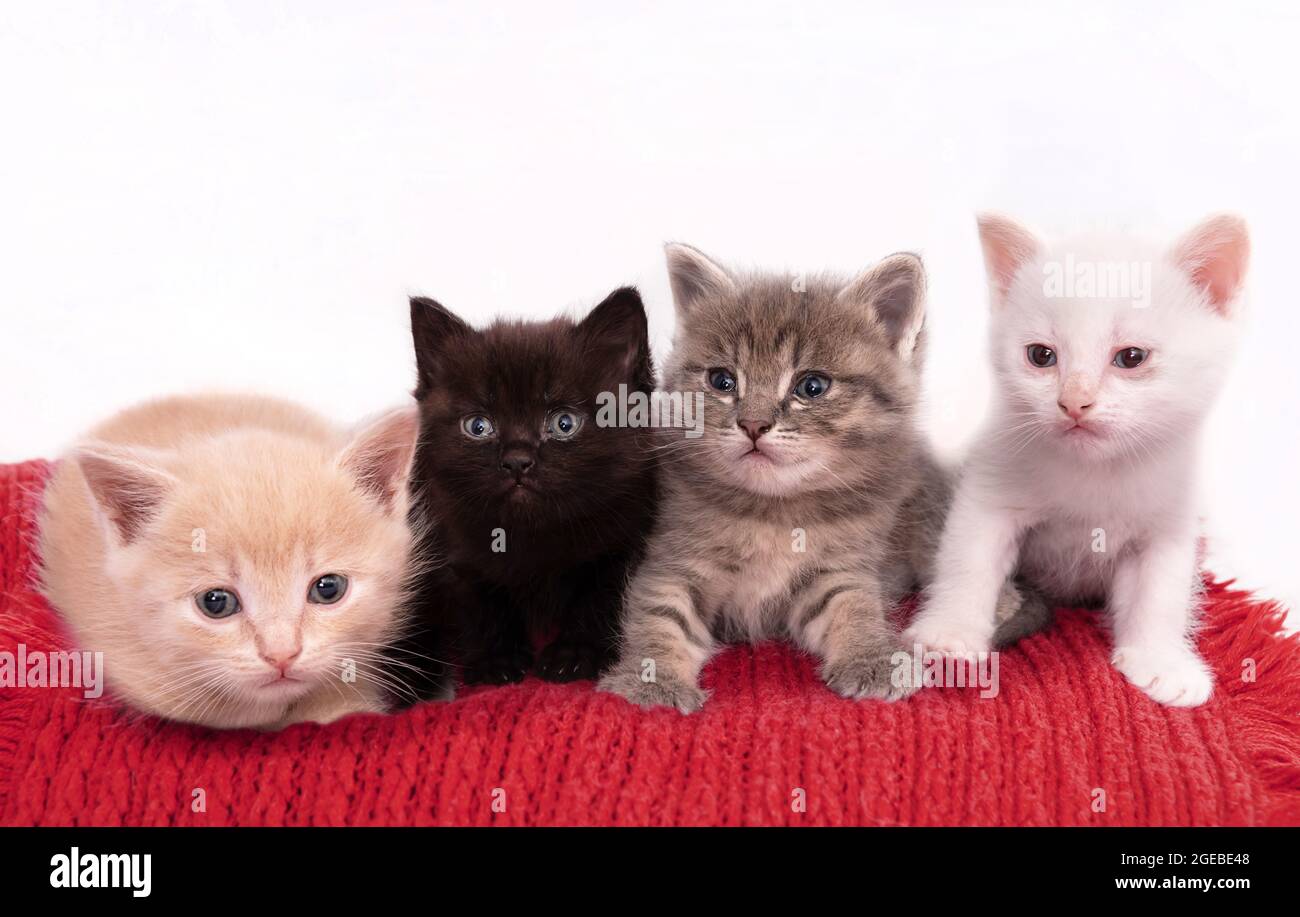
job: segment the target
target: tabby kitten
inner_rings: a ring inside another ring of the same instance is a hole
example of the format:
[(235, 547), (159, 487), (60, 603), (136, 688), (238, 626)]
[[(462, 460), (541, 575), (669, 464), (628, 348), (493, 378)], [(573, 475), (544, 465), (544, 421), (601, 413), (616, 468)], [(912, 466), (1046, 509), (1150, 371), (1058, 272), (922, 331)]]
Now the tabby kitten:
[(397, 633), (411, 536), (406, 521), (406, 480), (418, 425), (414, 405), (390, 413), (350, 434), (291, 402), (251, 396), (206, 395), (168, 398), (135, 406), (98, 426), (60, 462), (46, 492), (40, 528), (43, 592), (67, 622), (80, 649), (103, 653), (109, 691), (132, 708), (157, 716), (222, 728), (277, 728), (300, 721), (328, 722), (348, 713), (384, 710), (387, 679), (378, 650)]
[(440, 564), (418, 582), (411, 612), (425, 631), (410, 646), (436, 686), (449, 675), (430, 662), (444, 657), (449, 642), (466, 684), (515, 682), (531, 670), (549, 681), (593, 678), (612, 655), (621, 590), (650, 525), (655, 497), (655, 465), (647, 428), (603, 426), (596, 419), (598, 397), (620, 389), (649, 394), (655, 388), (645, 313), (637, 291), (624, 287), (615, 291), (579, 322), (561, 318), (539, 323), (500, 321), (477, 331), (431, 299), (411, 299), (411, 317), (418, 372), (415, 396), (420, 406), (423, 433), (413, 475), (414, 516), (435, 523), (417, 553)]
[(697, 680), (703, 665), (723, 641), (787, 637), (821, 658), (821, 677), (843, 697), (897, 699), (913, 690), (890, 657), (903, 646), (887, 615), (893, 602), (923, 575), (945, 488), (915, 423), (923, 336), (925, 276), (918, 257), (895, 254), (847, 282), (821, 276), (798, 286), (781, 275), (735, 276), (689, 245), (672, 244), (666, 252), (678, 323), (675, 345), (664, 375), (669, 389), (705, 393), (703, 435), (697, 439), (662, 431), (663, 503), (645, 558), (626, 592), (621, 658), (599, 685), (642, 706), (666, 705), (693, 712), (706, 700)]

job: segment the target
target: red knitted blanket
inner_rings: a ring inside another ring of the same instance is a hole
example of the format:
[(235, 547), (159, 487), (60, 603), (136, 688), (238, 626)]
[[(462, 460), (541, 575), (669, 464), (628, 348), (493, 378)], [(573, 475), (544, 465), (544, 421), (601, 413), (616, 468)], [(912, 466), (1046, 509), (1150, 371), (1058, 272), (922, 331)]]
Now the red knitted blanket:
[[(1055, 628), (1001, 655), (999, 696), (980, 700), (978, 688), (928, 690), (902, 703), (853, 702), (836, 697), (819, 682), (811, 659), (779, 644), (729, 649), (704, 671), (713, 696), (701, 713), (643, 712), (584, 683), (560, 686), (529, 679), (521, 685), (470, 691), (450, 704), (426, 704), (395, 716), (359, 716), (324, 727), (300, 724), (277, 734), (219, 732), (124, 715), (107, 700), (87, 701), (79, 689), (0, 688), (0, 825), (1199, 825), (1300, 824), (1300, 639), (1280, 636), (1281, 608), (1212, 582), (1199, 646), (1219, 674), (1216, 696), (1202, 709), (1159, 708), (1111, 669), (1105, 637), (1090, 614), (1063, 610)], [(31, 587), (34, 519), (49, 465), (0, 466), (0, 651), (67, 649), (57, 618)]]

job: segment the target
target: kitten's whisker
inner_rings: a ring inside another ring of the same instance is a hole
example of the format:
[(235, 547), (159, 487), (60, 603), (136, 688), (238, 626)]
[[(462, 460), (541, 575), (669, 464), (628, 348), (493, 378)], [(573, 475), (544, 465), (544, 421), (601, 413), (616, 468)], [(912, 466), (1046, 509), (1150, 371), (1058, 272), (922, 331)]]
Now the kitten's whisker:
[(390, 692), (415, 700), (419, 699), (416, 691), (408, 684), (395, 676), (368, 662), (356, 662), (358, 677)]

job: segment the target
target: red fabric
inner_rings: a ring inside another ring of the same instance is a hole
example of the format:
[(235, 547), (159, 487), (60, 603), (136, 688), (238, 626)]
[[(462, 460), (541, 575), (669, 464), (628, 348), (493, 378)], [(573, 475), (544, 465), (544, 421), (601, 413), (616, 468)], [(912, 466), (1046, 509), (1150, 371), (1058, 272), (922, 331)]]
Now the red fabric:
[[(642, 712), (585, 684), (558, 686), (538, 682), (472, 691), (450, 704), (428, 704), (393, 717), (361, 716), (324, 727), (300, 725), (276, 734), (217, 732), (123, 715), (106, 701), (84, 701), (77, 689), (0, 689), (0, 825), (1183, 825), (1300, 824), (1300, 642), (1278, 636), (1280, 608), (1213, 583), (1200, 645), (1220, 676), (1213, 702), (1196, 710), (1162, 709), (1129, 685), (1108, 664), (1107, 643), (1089, 614), (1063, 611), (1056, 628), (1002, 655), (998, 698), (980, 701), (975, 689), (931, 689), (896, 705), (839, 699), (819, 683), (811, 660), (780, 644), (730, 649), (709, 666), (703, 679), (714, 695), (701, 713)], [(33, 518), (49, 465), (35, 462), (0, 468), (0, 650), (55, 648), (63, 644), (54, 614), (31, 589)], [(191, 811), (195, 788), (205, 791), (206, 812)], [(1256, 681), (1240, 678), (1247, 657), (1255, 662)], [(1105, 811), (1092, 811), (1098, 789), (1105, 791)], [(806, 811), (794, 811), (798, 789), (805, 791)]]

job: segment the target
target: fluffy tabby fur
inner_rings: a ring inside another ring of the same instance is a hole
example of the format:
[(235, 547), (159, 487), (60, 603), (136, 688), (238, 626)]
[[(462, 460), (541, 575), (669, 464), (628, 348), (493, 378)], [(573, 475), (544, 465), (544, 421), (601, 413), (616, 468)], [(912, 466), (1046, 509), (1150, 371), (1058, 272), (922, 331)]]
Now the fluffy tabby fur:
[[(1106, 604), (1114, 630), (1114, 664), (1128, 679), (1162, 704), (1194, 706), (1210, 698), (1212, 675), (1189, 641), (1199, 599), (1195, 486), (1198, 431), (1222, 383), (1234, 349), (1238, 304), (1250, 252), (1245, 222), (1227, 214), (1205, 220), (1168, 249), (1151, 248), (1130, 238), (1090, 237), (1049, 244), (1007, 217), (987, 215), (978, 223), (992, 290), (991, 350), (998, 390), (993, 408), (966, 466), (942, 542), (934, 581), (909, 635), (929, 648), (960, 655), (987, 649), (994, 626), (994, 596), (1000, 579), (1013, 570), (1057, 602)], [(1134, 289), (1052, 290), (1045, 278), (1065, 265), (1149, 273), (1145, 298), (1133, 299)], [(1047, 346), (1054, 357), (1034, 366), (1027, 351), (1030, 346)], [(1122, 355), (1134, 347), (1147, 355), (1134, 366), (1121, 365)]]
[[(500, 683), (521, 679), (529, 670), (555, 682), (594, 677), (612, 655), (621, 590), (643, 546), (655, 499), (655, 464), (646, 428), (597, 425), (597, 397), (622, 386), (648, 394), (655, 388), (645, 312), (636, 290), (624, 287), (611, 294), (578, 323), (563, 317), (544, 322), (500, 321), (476, 331), (432, 299), (411, 300), (411, 320), (419, 374), (415, 394), (420, 406), (423, 434), (413, 479), (416, 517), (433, 523), (419, 553), (439, 565), (419, 581), (411, 611), (425, 632), (408, 645), (430, 676), (423, 690), (437, 690), (451, 675), (432, 662), (452, 651), (466, 683)], [(582, 424), (570, 438), (559, 437), (547, 425), (562, 412)], [(487, 435), (470, 436), (466, 422), (480, 418)]]
[[(918, 257), (894, 254), (850, 281), (811, 277), (798, 290), (786, 275), (735, 276), (693, 248), (675, 243), (666, 249), (678, 323), (674, 349), (665, 369), (668, 390), (705, 393), (704, 434), (699, 440), (662, 430), (663, 500), (647, 555), (627, 590), (621, 659), (599, 685), (643, 706), (665, 705), (692, 712), (706, 700), (697, 680), (702, 666), (723, 641), (786, 637), (821, 658), (821, 674), (832, 689), (847, 697), (899, 698), (912, 687), (895, 679), (892, 655), (903, 646), (887, 615), (893, 602), (925, 575), (946, 496), (945, 484), (915, 424), (924, 324), (924, 272)], [(801, 379), (814, 371), (832, 380), (825, 394), (810, 399), (794, 393)], [(717, 368), (734, 375), (734, 391), (718, 391), (708, 380)], [(753, 442), (740, 422), (768, 430)]]
[[(349, 438), (325, 420), (295, 405), (257, 396), (194, 396), (163, 399), (129, 409), (94, 429), (61, 463), (47, 489), (40, 530), (43, 592), (68, 623), (80, 649), (103, 652), (107, 686), (120, 700), (145, 713), (212, 726), (274, 728), (305, 720), (327, 722), (350, 712), (383, 710), (377, 650), (397, 631), (410, 534), (406, 522), (405, 482), (417, 428), (414, 406), (389, 413)], [(219, 587), (238, 594), (242, 610), (221, 619), (208, 618), (196, 605), (196, 597)], [(337, 603), (325, 605), (307, 601), (313, 582), (329, 572), (348, 576), (348, 589)]]

